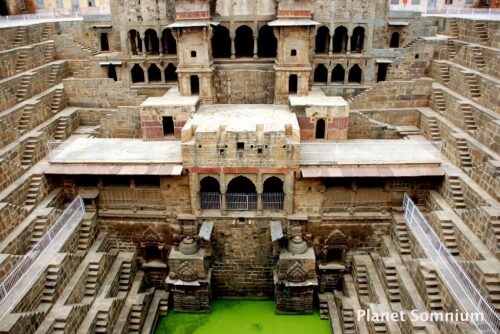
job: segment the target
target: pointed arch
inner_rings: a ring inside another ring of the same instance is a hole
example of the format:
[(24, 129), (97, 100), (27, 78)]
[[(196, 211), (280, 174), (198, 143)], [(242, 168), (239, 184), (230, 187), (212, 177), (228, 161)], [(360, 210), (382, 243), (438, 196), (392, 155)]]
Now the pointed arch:
[(258, 38), (258, 57), (267, 58), (275, 58), (277, 54), (277, 40), (273, 32), (273, 28), (268, 25), (264, 25), (266, 26), (261, 27), (259, 31)]
[(315, 39), (315, 53), (328, 53), (329, 49), (330, 33), (329, 28), (325, 26), (322, 26), (318, 28)]
[(145, 81), (144, 71), (140, 65), (138, 64), (136, 64), (132, 67), (131, 72), (132, 83), (143, 82)]
[(253, 48), (254, 42), (253, 35), (253, 31), (250, 27), (246, 25), (242, 25), (236, 29), (235, 46), (236, 57), (253, 57)]
[(325, 65), (323, 64), (319, 64), (316, 68), (314, 74), (314, 82), (319, 83), (327, 83), (328, 75), (328, 71)]
[(362, 71), (359, 65), (358, 64), (354, 64), (349, 71), (348, 82), (351, 83), (361, 83), (362, 75)]

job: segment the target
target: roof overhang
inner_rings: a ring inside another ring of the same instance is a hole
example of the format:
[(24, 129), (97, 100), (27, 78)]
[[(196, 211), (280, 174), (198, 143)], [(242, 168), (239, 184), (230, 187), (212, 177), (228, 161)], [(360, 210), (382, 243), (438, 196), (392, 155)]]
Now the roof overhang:
[(409, 23), (404, 21), (389, 21), (388, 24), (390, 26), (409, 26)]
[(268, 25), (272, 27), (275, 26), (316, 26), (321, 25), (320, 23), (309, 19), (278, 19), (268, 23)]
[(377, 63), (388, 64), (392, 64), (393, 62), (393, 60), (389, 59), (376, 59), (375, 62)]
[(171, 29), (175, 28), (179, 28), (202, 27), (206, 27), (211, 26), (209, 25), (215, 26), (219, 25), (219, 22), (215, 22), (211, 21), (210, 22), (204, 21), (191, 21), (185, 20), (187, 21), (183, 21), (175, 22), (165, 27)]
[(413, 166), (409, 167), (405, 166), (392, 166), (390, 167), (307, 167), (301, 168), (302, 176), (305, 178), (334, 178), (357, 177), (411, 177), (434, 176), (444, 176), (444, 170), (439, 166)]
[(111, 24), (108, 24), (104, 25), (93, 25), (92, 28), (95, 29), (107, 29), (112, 28), (112, 25)]
[(101, 66), (105, 66), (114, 65), (120, 66), (124, 63), (121, 61), (103, 61), (99, 62), (100, 67)]
[(153, 164), (154, 165), (138, 164), (52, 164), (45, 170), (44, 174), (63, 175), (79, 175), (77, 174), (86, 175), (140, 175), (163, 176), (178, 176), (182, 174), (183, 166), (179, 165)]

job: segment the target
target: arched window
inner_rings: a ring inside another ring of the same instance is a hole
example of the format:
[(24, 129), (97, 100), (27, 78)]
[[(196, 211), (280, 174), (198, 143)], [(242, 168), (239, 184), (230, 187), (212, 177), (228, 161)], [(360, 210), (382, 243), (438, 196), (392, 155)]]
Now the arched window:
[(328, 73), (328, 71), (324, 64), (319, 64), (316, 68), (314, 74), (314, 82), (321, 83), (327, 83)]
[(345, 71), (342, 65), (338, 64), (333, 68), (331, 79), (331, 82), (342, 83), (344, 83), (345, 77)]
[(238, 176), (230, 181), (227, 187), (226, 200), (228, 210), (257, 210), (257, 197), (256, 188), (253, 182), (249, 179), (243, 176)]
[(329, 49), (329, 42), (330, 38), (329, 29), (325, 26), (320, 26), (322, 27), (318, 28), (315, 40), (315, 52), (318, 53), (328, 53)]
[(391, 36), (390, 45), (391, 48), (398, 48), (400, 45), (400, 34), (397, 32), (393, 32)]
[(354, 64), (349, 71), (348, 82), (351, 83), (361, 83), (362, 71), (358, 64)]
[(362, 27), (357, 26), (353, 31), (353, 33), (351, 37), (351, 52), (361, 53), (362, 52), (364, 48), (365, 31), (366, 30)]
[(199, 94), (199, 77), (196, 75), (192, 75), (190, 76), (190, 80), (191, 94), (194, 95)]
[(245, 25), (236, 28), (235, 47), (236, 57), (253, 57), (253, 49), (254, 43), (253, 36), (253, 32), (251, 28)]
[(129, 40), (130, 51), (133, 55), (137, 55), (138, 53), (142, 52), (142, 41), (140, 37), (140, 33), (138, 31), (134, 30), (130, 30), (128, 34)]
[(9, 14), (9, 10), (7, 5), (6, 0), (0, 0), (0, 16), (8, 16)]
[(333, 40), (333, 52), (336, 53), (341, 53), (346, 52), (347, 46), (348, 36), (348, 32), (347, 28), (343, 26), (340, 26), (335, 29)]
[(149, 54), (158, 54), (159, 52), (159, 39), (158, 39), (156, 31), (152, 29), (148, 29), (145, 33), (145, 42), (146, 52)]
[(149, 82), (161, 82), (161, 72), (159, 68), (158, 68), (156, 64), (151, 64), (148, 69), (148, 76)]
[(263, 185), (262, 204), (264, 210), (283, 210), (284, 204), (284, 198), (283, 181), (277, 177), (274, 176), (267, 179), (266, 180)]
[(316, 127), (315, 136), (316, 139), (325, 139), (325, 131), (326, 127), (325, 120), (323, 119), (318, 119), (316, 123)]
[(289, 79), (289, 93), (297, 93), (298, 87), (298, 78), (297, 74), (290, 74)]
[(212, 53), (214, 58), (229, 58), (231, 55), (231, 42), (229, 30), (225, 27), (220, 25), (214, 28), (211, 42), (212, 44)]
[(169, 63), (165, 69), (165, 81), (168, 82), (174, 82), (178, 80), (178, 77), (176, 71), (176, 66), (171, 63)]
[(108, 33), (101, 33), (100, 36), (101, 51), (109, 51), (109, 50)]
[(259, 29), (258, 40), (258, 57), (267, 58), (275, 58), (277, 53), (277, 40), (273, 32), (273, 28), (267, 25), (266, 25)]
[(200, 182), (200, 205), (201, 209), (205, 210), (210, 209), (220, 209), (221, 202), (221, 198), (220, 185), (218, 180), (213, 177), (208, 176), (203, 178)]
[(108, 68), (108, 78), (112, 78), (115, 81), (117, 81), (117, 76), (116, 69), (114, 65), (109, 65)]
[(144, 82), (144, 72), (142, 68), (139, 64), (135, 64), (132, 68), (131, 70), (132, 82), (135, 83), (140, 82)]
[(166, 54), (175, 54), (177, 53), (176, 42), (175, 38), (174, 38), (170, 29), (164, 29), (162, 32), (162, 41), (163, 53)]

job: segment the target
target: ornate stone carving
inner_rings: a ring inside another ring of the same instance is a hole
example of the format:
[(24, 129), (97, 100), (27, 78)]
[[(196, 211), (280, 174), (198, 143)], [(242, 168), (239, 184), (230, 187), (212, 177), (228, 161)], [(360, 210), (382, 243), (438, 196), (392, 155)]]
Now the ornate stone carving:
[(184, 262), (178, 267), (177, 272), (177, 277), (182, 280), (185, 281), (189, 282), (194, 281), (198, 279), (198, 275), (194, 269), (192, 268), (188, 262)]
[(345, 236), (340, 230), (336, 229), (337, 230), (333, 230), (327, 237), (325, 241), (325, 246), (334, 245), (345, 245), (347, 242), (347, 240)]
[(156, 245), (163, 244), (163, 238), (157, 233), (150, 228), (149, 227), (142, 233), (141, 238), (141, 244), (144, 245)]
[(287, 278), (287, 280), (291, 282), (296, 283), (304, 282), (307, 278), (307, 273), (303, 267), (299, 262), (295, 262), (288, 270), (286, 274)]

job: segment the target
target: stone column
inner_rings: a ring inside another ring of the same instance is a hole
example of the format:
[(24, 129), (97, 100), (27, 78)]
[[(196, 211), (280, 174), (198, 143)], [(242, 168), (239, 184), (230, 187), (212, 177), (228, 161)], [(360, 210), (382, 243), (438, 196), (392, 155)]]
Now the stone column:
[(235, 42), (234, 35), (230, 35), (231, 43), (231, 59), (235, 59), (236, 58), (235, 53)]
[(258, 40), (256, 36), (254, 36), (254, 43), (253, 54), (253, 58), (258, 58)]
[(163, 37), (162, 35), (158, 35), (160, 36), (159, 41), (159, 52), (160, 56), (163, 56), (164, 49), (163, 48)]
[(344, 84), (347, 84), (348, 82), (349, 70), (350, 72), (350, 67), (347, 67), (344, 73)]
[(166, 83), (165, 78), (165, 70), (164, 66), (160, 66), (161, 76), (161, 80), (162, 84), (165, 84)]
[(223, 215), (227, 214), (227, 207), (226, 194), (227, 188), (225, 174), (220, 174), (219, 177), (220, 181), (221, 199), (221, 211)]
[(347, 40), (346, 53), (349, 54), (350, 54), (351, 49), (350, 44), (350, 40), (351, 36), (347, 35)]
[(335, 35), (331, 34), (329, 40), (328, 55), (331, 56), (333, 55), (333, 36)]
[(144, 34), (142, 41), (142, 53), (145, 57), (146, 53), (146, 47), (145, 40), (146, 36)]
[(262, 213), (263, 208), (262, 201), (263, 185), (262, 174), (257, 174), (256, 186), (257, 194), (257, 210), (259, 215), (263, 214)]
[(145, 83), (147, 83), (148, 85), (149, 81), (149, 80), (147, 68), (145, 70), (145, 68), (141, 66), (142, 70), (143, 68), (144, 73)]
[(331, 73), (333, 68), (332, 65), (328, 65), (327, 68), (327, 84), (331, 84)]

